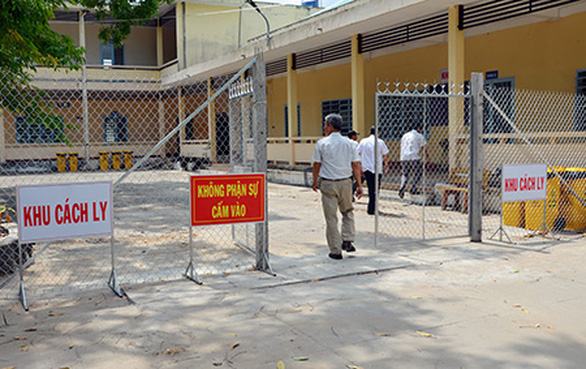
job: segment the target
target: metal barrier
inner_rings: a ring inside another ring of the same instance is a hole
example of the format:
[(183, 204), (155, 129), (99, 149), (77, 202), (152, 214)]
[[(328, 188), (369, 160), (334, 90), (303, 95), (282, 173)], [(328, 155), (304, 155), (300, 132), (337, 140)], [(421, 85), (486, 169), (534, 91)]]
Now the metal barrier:
[[(14, 246), (0, 245), (0, 299), (13, 303), (18, 291), (18, 269), (22, 270), (28, 298), (44, 297), (65, 291), (100, 287), (109, 284), (116, 293), (123, 294), (123, 285), (181, 278), (186, 275), (194, 280), (206, 275), (247, 271), (252, 267), (269, 272), (267, 224), (190, 228), (189, 177), (194, 174), (181, 169), (180, 139), (185, 138), (214, 140), (216, 162), (228, 162), (232, 171), (266, 172), (266, 107), (264, 64), (257, 57), (234, 75), (211, 77), (213, 92), (208, 88), (208, 81), (187, 80), (175, 85), (163, 85), (158, 77), (133, 71), (93, 70), (87, 75), (50, 73), (35, 82), (38, 91), (14, 91), (0, 83), (0, 98), (15, 101), (27, 94), (38, 96), (42, 112), (54, 117), (52, 126), (38, 119), (38, 114), (22, 106), (0, 112), (2, 131), (5, 145), (1, 148), (0, 205), (16, 210), (15, 185), (102, 181), (113, 181), (114, 237), (63, 240), (24, 246), (21, 255)], [(235, 158), (239, 147), (233, 146), (235, 132), (230, 127), (244, 123), (243, 118), (251, 128), (246, 137), (254, 140), (254, 151), (240, 155), (248, 160), (242, 164)], [(56, 152), (77, 152), (77, 171), (58, 171)], [(250, 79), (249, 95), (230, 99), (229, 87), (240, 80), (246, 71)], [(17, 234), (15, 219), (3, 228), (10, 232), (4, 243), (15, 240)], [(204, 158), (200, 159), (191, 169), (205, 169), (212, 163)], [(22, 269), (18, 259), (22, 255)]]

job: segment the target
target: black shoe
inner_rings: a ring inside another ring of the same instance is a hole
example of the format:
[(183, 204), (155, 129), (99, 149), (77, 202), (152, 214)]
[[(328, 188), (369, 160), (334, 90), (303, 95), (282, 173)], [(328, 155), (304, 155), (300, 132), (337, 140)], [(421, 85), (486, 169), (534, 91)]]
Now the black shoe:
[(398, 194), (401, 199), (405, 198), (404, 197), (405, 190), (404, 189), (400, 189), (399, 192), (399, 194)]
[(329, 255), (328, 256), (333, 259), (338, 260), (344, 259), (342, 258), (344, 257), (340, 254), (329, 253)]
[(342, 246), (341, 245), (342, 250), (346, 251), (347, 252), (355, 252), (356, 250), (357, 249), (353, 246), (353, 242), (351, 241), (343, 241)]

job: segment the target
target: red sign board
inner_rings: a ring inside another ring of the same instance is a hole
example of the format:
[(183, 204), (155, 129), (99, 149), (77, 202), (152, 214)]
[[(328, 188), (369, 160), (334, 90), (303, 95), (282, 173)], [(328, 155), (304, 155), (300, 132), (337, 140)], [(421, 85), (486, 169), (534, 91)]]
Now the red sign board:
[(257, 222), (263, 222), (265, 218), (265, 174), (238, 174), (236, 175), (214, 175), (192, 176), (190, 181), (191, 197), (191, 226), (197, 226)]

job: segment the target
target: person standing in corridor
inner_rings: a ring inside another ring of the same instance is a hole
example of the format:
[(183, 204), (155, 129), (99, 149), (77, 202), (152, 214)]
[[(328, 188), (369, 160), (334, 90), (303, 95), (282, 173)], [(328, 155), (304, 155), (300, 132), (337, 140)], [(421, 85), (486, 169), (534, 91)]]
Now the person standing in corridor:
[[(312, 187), (314, 191), (320, 190), (322, 195), (322, 204), (326, 225), (326, 237), (330, 252), (328, 256), (333, 259), (338, 260), (342, 259), (342, 250), (349, 252), (357, 251), (354, 246), (355, 236), (354, 210), (352, 202), (352, 175), (359, 182), (356, 191), (356, 197), (361, 198), (363, 190), (360, 180), (361, 172), (360, 158), (352, 141), (341, 135), (342, 119), (339, 114), (329, 114), (324, 120), (324, 130), (326, 137), (319, 140), (312, 155), (313, 169), (313, 183)], [(337, 210), (342, 214), (342, 220), (341, 235), (338, 229)]]

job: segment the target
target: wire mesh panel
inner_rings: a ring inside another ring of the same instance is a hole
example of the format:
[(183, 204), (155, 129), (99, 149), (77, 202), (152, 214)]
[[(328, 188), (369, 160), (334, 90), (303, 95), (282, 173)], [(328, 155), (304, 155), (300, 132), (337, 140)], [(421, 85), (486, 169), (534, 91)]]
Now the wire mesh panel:
[[(73, 289), (105, 286), (115, 269), (119, 285), (181, 278), (192, 257), (200, 274), (212, 274), (230, 272), (256, 265), (251, 252), (235, 245), (232, 226), (190, 229), (189, 184), (190, 170), (204, 169), (212, 165), (219, 171), (230, 162), (231, 145), (229, 85), (246, 72), (241, 69), (232, 81), (229, 76), (219, 76), (201, 81), (190, 80), (174, 85), (163, 85), (158, 71), (120, 70), (109, 67), (71, 73), (40, 70), (34, 82), (36, 88), (31, 90), (11, 89), (7, 83), (0, 83), (0, 97), (5, 108), (0, 115), (3, 141), (1, 147), (0, 206), (3, 216), (4, 243), (0, 247), (0, 295), (12, 301), (17, 292), (15, 273), (18, 267), (16, 204), (15, 185), (107, 181), (113, 181), (114, 237), (77, 239), (23, 246), (24, 278), (27, 294), (32, 297)], [(247, 140), (253, 139), (256, 152), (264, 148), (266, 172), (266, 129), (262, 139), (254, 137), (255, 131), (245, 130)], [(254, 97), (241, 101), (241, 116), (253, 118)], [(254, 164), (251, 170), (263, 172), (262, 165)], [(255, 64), (251, 61), (245, 68), (249, 69)], [(251, 78), (259, 74), (249, 70)]]
[[(485, 160), (485, 172), (490, 173), (485, 191), (484, 213), (500, 215), (483, 219), (483, 227), (492, 238), (513, 242), (527, 242), (539, 235), (562, 237), (574, 237), (586, 229), (586, 124), (586, 96), (566, 93), (537, 91), (515, 90), (511, 80), (486, 80), (484, 91), (484, 121), (483, 148)], [(501, 203), (502, 165), (524, 165), (529, 164), (548, 164), (546, 200), (520, 201)]]
[(381, 160), (374, 169), (378, 173), (379, 191), (377, 195), (377, 220), (378, 242), (467, 236), (467, 173), (469, 165), (469, 96), (463, 86), (450, 88), (446, 85), (387, 83), (377, 84), (376, 103), (376, 123), (379, 140), (376, 144), (381, 156), (388, 150), (385, 161)]

